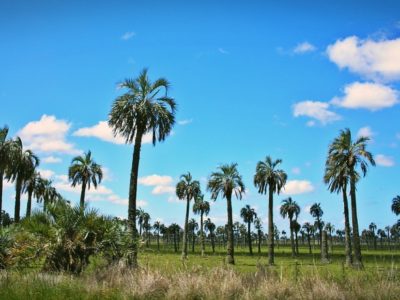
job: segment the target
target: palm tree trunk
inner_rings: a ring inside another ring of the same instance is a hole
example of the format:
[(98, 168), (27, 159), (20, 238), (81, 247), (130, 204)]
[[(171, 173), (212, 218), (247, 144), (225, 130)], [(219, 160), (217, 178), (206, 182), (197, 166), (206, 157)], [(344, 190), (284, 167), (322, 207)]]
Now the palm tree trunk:
[(247, 232), (248, 238), (248, 243), (250, 255), (253, 255), (252, 248), (251, 233), (251, 224), (249, 220), (248, 225), (248, 234)]
[(31, 215), (31, 211), (32, 199), (32, 195), (33, 191), (28, 191), (28, 198), (27, 202), (26, 217), (28, 217), (28, 219)]
[(182, 254), (182, 259), (186, 259), (187, 257), (187, 243), (188, 237), (187, 239), (188, 233), (188, 226), (189, 212), (190, 204), (190, 200), (188, 197), (187, 201), (186, 210), (185, 220), (183, 237)]
[(143, 132), (137, 129), (136, 134), (133, 155), (132, 160), (132, 164), (130, 178), (129, 194), (128, 215), (128, 221), (130, 229), (132, 233), (133, 242), (132, 245), (132, 254), (129, 261), (132, 266), (137, 266), (137, 240), (136, 217), (136, 207), (137, 187), (138, 173), (140, 157), (141, 145)]
[(298, 234), (299, 233), (295, 232), (295, 241), (296, 255), (300, 254), (299, 253), (298, 240)]
[(357, 212), (356, 197), (355, 177), (354, 170), (351, 170), (351, 179), (350, 177), (351, 183), (350, 192), (351, 200), (352, 220), (353, 230), (353, 234), (354, 256), (354, 260), (353, 265), (358, 268), (362, 268), (363, 267), (362, 262), (361, 249), (359, 233), (358, 222)]
[(269, 265), (273, 265), (274, 263), (274, 240), (273, 236), (274, 236), (273, 215), (273, 190), (272, 186), (269, 186), (269, 191), (268, 212), (268, 261)]
[(231, 194), (227, 194), (226, 196), (227, 202), (227, 206), (228, 226), (228, 233), (227, 240), (228, 238), (227, 245), (227, 263), (230, 264), (235, 264), (234, 257), (234, 252), (233, 233), (233, 220), (232, 211)]
[(294, 240), (293, 225), (292, 219), (290, 219), (290, 237), (291, 245), (292, 253), (292, 257), (295, 257), (296, 255)]
[(2, 171), (0, 171), (0, 226), (2, 226), (2, 203), (3, 201), (2, 202), (3, 194), (3, 184), (4, 172)]
[(85, 198), (86, 186), (86, 182), (87, 181), (83, 180), (82, 184), (80, 200), (80, 208), (83, 212), (85, 204)]
[(345, 247), (346, 265), (349, 266), (352, 264), (352, 251), (351, 240), (350, 225), (349, 212), (347, 195), (347, 191), (346, 184), (342, 189), (343, 201), (344, 209), (345, 229)]
[(14, 220), (17, 224), (20, 220), (20, 200), (22, 187), (22, 183), (18, 175), (16, 182), (16, 187), (15, 185), (16, 190), (15, 203)]
[(201, 211), (200, 219), (201, 233), (201, 256), (204, 256), (205, 252), (205, 239), (204, 235), (203, 220), (203, 211)]

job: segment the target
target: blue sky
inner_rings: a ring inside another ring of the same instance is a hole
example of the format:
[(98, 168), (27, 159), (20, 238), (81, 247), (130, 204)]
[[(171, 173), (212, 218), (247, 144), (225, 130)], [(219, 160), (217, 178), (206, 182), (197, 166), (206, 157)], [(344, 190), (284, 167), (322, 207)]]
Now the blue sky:
[[(149, 67), (150, 78), (167, 77), (172, 85), (170, 94), (178, 103), (177, 123), (171, 136), (163, 143), (156, 145), (145, 144), (142, 149), (138, 197), (140, 204), (156, 221), (184, 223), (184, 205), (173, 194), (174, 186), (182, 173), (189, 171), (200, 180), (204, 191), (208, 175), (222, 163), (237, 162), (247, 188), (247, 195), (240, 201), (234, 201), (234, 213), (237, 220), (240, 208), (247, 204), (254, 207), (266, 222), (267, 198), (258, 194), (252, 183), (256, 163), (267, 155), (282, 159), (290, 180), (284, 194), (275, 198), (275, 221), (281, 229), (287, 229), (287, 221), (278, 217), (277, 210), (282, 199), (291, 196), (303, 207), (299, 221), (312, 221), (307, 209), (313, 202), (320, 202), (325, 212), (323, 219), (343, 228), (341, 197), (328, 193), (322, 179), (328, 145), (341, 129), (349, 127), (355, 136), (361, 134), (371, 136), (370, 148), (379, 163), (358, 186), (359, 223), (363, 228), (373, 221), (380, 227), (395, 223), (396, 218), (390, 211), (391, 198), (399, 194), (400, 132), (399, 110), (400, 70), (400, 20), (398, 13), (400, 6), (396, 1), (339, 1), (316, 4), (312, 1), (206, 1), (141, 1), (117, 2), (71, 1), (3, 1), (0, 5), (0, 123), (9, 125), (12, 136), (18, 135), (43, 159), (40, 167), (42, 174), (52, 179), (59, 191), (74, 202), (79, 201), (79, 191), (70, 188), (65, 176), (72, 156), (91, 149), (96, 161), (105, 167), (106, 177), (99, 189), (88, 194), (89, 204), (104, 213), (123, 217), (127, 215), (127, 200), (132, 148), (111, 137), (105, 122), (112, 102), (122, 91), (117, 88), (120, 81), (137, 75), (145, 67)], [(212, 206), (210, 216), (219, 225), (226, 220), (226, 203), (219, 198)], [(13, 211), (13, 185), (6, 184), (4, 207), (9, 212)]]

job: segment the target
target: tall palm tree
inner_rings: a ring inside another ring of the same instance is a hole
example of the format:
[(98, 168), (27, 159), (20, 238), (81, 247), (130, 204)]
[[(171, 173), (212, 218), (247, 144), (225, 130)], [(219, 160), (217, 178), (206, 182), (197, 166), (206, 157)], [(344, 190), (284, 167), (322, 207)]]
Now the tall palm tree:
[(204, 256), (205, 250), (205, 243), (204, 230), (203, 217), (208, 215), (210, 211), (210, 205), (208, 201), (204, 200), (204, 195), (198, 195), (195, 200), (195, 202), (193, 206), (193, 210), (194, 214), (200, 214), (200, 224), (201, 244), (201, 256)]
[(15, 198), (15, 202), (14, 221), (19, 223), (20, 217), (20, 204), (21, 194), (25, 181), (31, 176), (35, 169), (39, 164), (39, 158), (30, 150), (24, 150), (21, 139), (18, 136), (15, 141), (11, 150), (12, 162), (11, 166), (8, 171), (7, 178), (14, 182), (15, 180), (15, 189), (16, 193)]
[(77, 184), (81, 184), (80, 208), (83, 209), (85, 204), (85, 196), (86, 188), (89, 189), (92, 183), (95, 189), (101, 182), (103, 175), (101, 165), (97, 164), (93, 159), (90, 150), (88, 152), (81, 156), (77, 156), (72, 159), (71, 164), (68, 171), (69, 178), (72, 182), (71, 184), (74, 188)]
[(317, 227), (319, 231), (319, 243), (321, 247), (322, 245), (322, 229), (323, 225), (321, 220), (323, 213), (320, 203), (314, 203), (310, 208), (310, 213), (316, 220), (315, 224)]
[(23, 192), (26, 192), (28, 195), (27, 205), (26, 212), (26, 217), (30, 217), (31, 213), (32, 202), (32, 198), (34, 195), (34, 193), (37, 197), (38, 185), (40, 181), (40, 175), (38, 172), (34, 171), (31, 175), (31, 176), (26, 179), (23, 189)]
[(297, 218), (300, 212), (300, 208), (298, 204), (290, 197), (288, 198), (283, 200), (280, 209), (280, 213), (283, 218), (289, 218), (290, 236), (292, 252), (292, 257), (296, 257), (296, 252), (294, 240), (294, 228), (293, 223), (294, 219), (297, 220)]
[(277, 168), (282, 162), (281, 158), (273, 161), (271, 157), (267, 156), (264, 161), (258, 161), (256, 168), (256, 172), (254, 176), (254, 184), (258, 189), (259, 194), (266, 194), (268, 191), (268, 260), (270, 265), (274, 265), (274, 242), (273, 209), (273, 194), (276, 193), (279, 195), (282, 189), (285, 185), (287, 180), (287, 174), (282, 170)]
[(121, 135), (126, 139), (126, 143), (134, 143), (130, 178), (129, 195), (128, 218), (134, 241), (133, 246), (133, 254), (131, 258), (132, 265), (137, 265), (136, 222), (136, 209), (137, 185), (141, 147), (143, 136), (148, 133), (152, 135), (152, 141), (154, 146), (157, 141), (162, 142), (171, 133), (175, 120), (176, 103), (172, 98), (168, 97), (169, 82), (164, 78), (160, 78), (153, 82), (148, 78), (147, 69), (144, 69), (136, 79), (127, 79), (119, 86), (128, 91), (120, 96), (114, 102), (109, 117), (109, 124), (115, 135)]
[(257, 230), (257, 235), (258, 241), (257, 246), (258, 244), (258, 252), (260, 255), (261, 251), (262, 233), (262, 220), (258, 217), (256, 217), (254, 221), (254, 225)]
[(153, 226), (154, 229), (156, 233), (157, 239), (157, 250), (159, 251), (160, 249), (159, 240), (161, 228), (162, 225), (160, 221), (156, 221)]
[(309, 222), (305, 222), (302, 227), (305, 231), (307, 237), (307, 241), (309, 249), (309, 254), (312, 254), (311, 241), (311, 236), (312, 230), (313, 224), (312, 226)]
[(398, 195), (392, 199), (392, 202), (391, 209), (394, 214), (396, 214), (396, 216), (400, 215), (400, 196)]
[(228, 220), (227, 225), (228, 225), (227, 232), (227, 262), (230, 264), (235, 264), (234, 255), (233, 226), (232, 201), (232, 195), (234, 194), (236, 198), (241, 199), (242, 195), (245, 191), (245, 186), (242, 180), (242, 178), (237, 169), (237, 164), (235, 163), (220, 166), (217, 172), (213, 172), (210, 177), (207, 188), (212, 194), (210, 199), (216, 200), (220, 194), (227, 202), (227, 216)]
[(210, 232), (210, 236), (212, 248), (212, 252), (215, 253), (215, 241), (214, 239), (215, 235), (214, 233), (216, 226), (211, 220), (209, 217), (205, 222), (204, 225), (205, 225), (205, 229)]
[(188, 225), (188, 231), (190, 231), (192, 239), (192, 251), (194, 254), (195, 248), (195, 238), (196, 236), (195, 231), (199, 228), (198, 224), (194, 218), (193, 218), (189, 220)]
[(247, 229), (247, 237), (250, 255), (253, 255), (252, 248), (251, 229), (251, 223), (253, 223), (255, 218), (257, 218), (257, 214), (254, 209), (255, 208), (252, 208), (248, 205), (247, 205), (241, 209), (240, 214), (240, 215), (245, 223), (247, 223), (248, 228)]
[[(345, 237), (345, 249), (346, 265), (349, 266), (351, 265), (353, 260), (352, 255), (351, 235), (350, 224), (349, 209), (348, 205), (347, 188), (349, 186), (350, 178), (347, 167), (339, 164), (330, 156), (328, 156), (326, 163), (324, 178), (324, 182), (328, 185), (328, 189), (331, 193), (335, 192), (338, 193), (342, 193), (343, 204), (343, 208), (345, 231), (344, 229)], [(359, 177), (358, 172), (355, 176)]]
[(3, 190), (3, 182), (4, 176), (6, 173), (7, 168), (11, 165), (10, 150), (10, 146), (12, 145), (13, 141), (11, 140), (7, 140), (7, 136), (9, 131), (9, 127), (5, 126), (4, 127), (0, 129), (0, 224), (2, 224), (2, 206), (3, 200), (2, 202)]
[(185, 217), (184, 230), (182, 250), (182, 259), (186, 259), (187, 257), (188, 228), (189, 213), (190, 205), (190, 201), (195, 198), (201, 193), (200, 189), (200, 185), (199, 181), (193, 179), (189, 171), (187, 174), (183, 174), (180, 178), (181, 180), (177, 183), (176, 188), (176, 193), (177, 197), (181, 200), (186, 200), (186, 212)]
[(353, 236), (354, 256), (354, 260), (353, 264), (357, 267), (362, 267), (361, 245), (360, 244), (358, 221), (356, 195), (356, 183), (360, 180), (356, 169), (359, 167), (364, 177), (366, 176), (369, 163), (373, 166), (375, 166), (375, 162), (371, 153), (366, 149), (369, 138), (367, 137), (360, 137), (355, 141), (352, 140), (352, 136), (349, 128), (341, 131), (339, 136), (330, 144), (328, 154), (330, 158), (338, 167), (338, 169), (344, 169), (350, 180), (350, 195), (351, 201)]

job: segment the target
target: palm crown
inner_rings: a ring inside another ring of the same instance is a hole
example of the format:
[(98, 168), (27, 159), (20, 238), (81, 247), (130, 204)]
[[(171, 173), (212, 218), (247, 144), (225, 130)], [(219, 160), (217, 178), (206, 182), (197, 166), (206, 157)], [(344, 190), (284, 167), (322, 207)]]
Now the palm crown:
[(216, 200), (220, 194), (224, 198), (231, 197), (234, 193), (237, 198), (241, 199), (242, 195), (245, 191), (245, 186), (242, 180), (242, 178), (237, 169), (237, 163), (233, 163), (229, 165), (228, 164), (220, 166), (218, 172), (213, 172), (207, 186), (208, 190), (212, 192), (211, 199)]
[(291, 197), (288, 198), (282, 201), (282, 204), (280, 208), (280, 213), (283, 218), (289, 217), (288, 218), (291, 220), (293, 220), (293, 218), (297, 219), (297, 215), (298, 216), (300, 212), (300, 208), (296, 201), (293, 201)]
[(275, 168), (283, 161), (280, 159), (273, 161), (271, 157), (267, 156), (264, 161), (258, 161), (256, 168), (256, 173), (254, 176), (254, 185), (258, 188), (258, 192), (262, 194), (266, 194), (268, 185), (272, 190), (273, 192), (279, 194), (281, 190), (284, 186), (286, 182), (287, 178), (287, 174), (282, 170)]
[(246, 206), (242, 208), (240, 212), (240, 216), (243, 218), (244, 222), (248, 223), (248, 222), (252, 223), (253, 222), (256, 217), (257, 219), (257, 214), (254, 209), (255, 208), (252, 208), (248, 205), (246, 205)]

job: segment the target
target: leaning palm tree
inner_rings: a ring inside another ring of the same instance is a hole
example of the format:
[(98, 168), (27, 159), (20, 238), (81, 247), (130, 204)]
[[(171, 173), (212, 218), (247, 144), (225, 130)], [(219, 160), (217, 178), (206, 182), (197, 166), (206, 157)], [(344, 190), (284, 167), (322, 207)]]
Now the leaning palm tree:
[(247, 205), (241, 209), (240, 214), (240, 215), (245, 223), (247, 223), (248, 228), (247, 229), (247, 237), (250, 255), (253, 255), (252, 248), (251, 229), (251, 223), (253, 223), (255, 218), (257, 218), (257, 214), (254, 209), (255, 208), (252, 208), (248, 205)]
[(372, 154), (368, 151), (366, 149), (369, 138), (367, 137), (361, 137), (354, 141), (352, 140), (352, 136), (349, 128), (341, 131), (339, 136), (333, 141), (329, 147), (328, 155), (331, 161), (336, 163), (338, 169), (345, 170), (344, 172), (349, 175), (350, 187), (350, 195), (351, 201), (353, 236), (354, 256), (354, 260), (353, 264), (357, 267), (362, 267), (362, 261), (357, 212), (356, 193), (356, 183), (360, 180), (356, 169), (360, 167), (362, 173), (365, 178), (369, 163), (375, 167), (375, 162)]
[(314, 203), (310, 208), (310, 214), (316, 219), (315, 224), (319, 231), (319, 243), (321, 247), (322, 245), (322, 228), (323, 226), (321, 218), (323, 214), (323, 211), (320, 203)]
[(2, 224), (2, 206), (3, 200), (2, 202), (3, 190), (3, 182), (4, 176), (6, 173), (7, 168), (11, 165), (10, 151), (10, 147), (13, 142), (12, 140), (7, 140), (7, 136), (9, 130), (7, 126), (4, 126), (4, 127), (0, 129), (0, 224)]
[(193, 179), (189, 171), (187, 174), (181, 175), (180, 180), (176, 186), (176, 193), (177, 197), (181, 200), (186, 200), (186, 210), (184, 227), (184, 231), (182, 249), (182, 259), (187, 259), (187, 253), (188, 231), (189, 211), (190, 207), (190, 201), (195, 198), (201, 193), (200, 188), (200, 182)]
[(92, 183), (95, 189), (101, 182), (103, 176), (102, 167), (93, 160), (90, 150), (82, 156), (77, 156), (72, 159), (71, 164), (68, 171), (69, 178), (72, 182), (71, 184), (74, 188), (77, 184), (81, 184), (80, 208), (83, 209), (85, 205), (85, 196), (86, 188), (89, 189)]
[(210, 204), (208, 201), (204, 200), (204, 195), (198, 195), (195, 199), (194, 205), (193, 206), (193, 210), (194, 214), (200, 214), (200, 225), (201, 245), (201, 256), (204, 256), (205, 250), (205, 241), (204, 230), (203, 217), (208, 215), (210, 211)]
[(242, 195), (245, 191), (245, 187), (242, 178), (237, 169), (237, 164), (235, 163), (220, 166), (218, 171), (212, 173), (208, 182), (207, 188), (211, 193), (211, 199), (216, 200), (220, 194), (227, 202), (227, 216), (228, 220), (227, 225), (227, 261), (230, 265), (235, 263), (234, 256), (233, 225), (232, 202), (232, 195), (234, 194), (236, 198), (241, 199)]
[[(348, 203), (347, 190), (348, 185), (349, 187), (350, 178), (347, 167), (339, 164), (330, 156), (328, 155), (325, 168), (324, 181), (328, 186), (330, 192), (342, 193), (343, 204), (344, 210), (343, 208), (345, 231), (345, 249), (346, 265), (349, 266), (352, 264), (352, 255), (351, 236), (350, 223)], [(360, 176), (356, 173), (357, 178)]]
[(151, 134), (153, 145), (155, 145), (157, 141), (162, 142), (171, 133), (175, 120), (176, 102), (171, 98), (167, 94), (169, 83), (165, 78), (159, 78), (155, 82), (151, 82), (147, 74), (147, 69), (144, 69), (136, 79), (126, 79), (119, 87), (127, 90), (127, 92), (120, 96), (114, 102), (109, 117), (109, 124), (115, 135), (122, 135), (125, 139), (127, 143), (134, 143), (131, 172), (130, 177), (128, 216), (130, 227), (133, 237), (133, 254), (130, 261), (132, 265), (137, 265), (136, 222), (136, 209), (137, 187), (141, 145), (144, 134)]
[(273, 194), (275, 193), (279, 194), (286, 183), (287, 178), (287, 174), (283, 170), (277, 169), (278, 165), (282, 163), (282, 160), (280, 159), (273, 161), (271, 157), (267, 156), (264, 161), (258, 161), (256, 168), (256, 173), (254, 176), (254, 184), (258, 189), (259, 194), (266, 194), (268, 191), (268, 260), (270, 265), (274, 265), (274, 237), (273, 214)]
[(35, 169), (39, 164), (39, 158), (30, 150), (24, 150), (21, 139), (17, 137), (10, 151), (10, 154), (12, 158), (12, 163), (7, 173), (7, 178), (15, 183), (15, 189), (16, 193), (15, 198), (15, 204), (14, 221), (19, 223), (20, 217), (20, 204), (21, 194), (25, 181), (31, 176)]
[(296, 257), (296, 250), (294, 240), (294, 226), (293, 221), (296, 220), (300, 212), (300, 208), (296, 201), (293, 201), (291, 197), (288, 198), (282, 201), (282, 204), (280, 208), (280, 213), (283, 218), (288, 218), (289, 220), (290, 236), (292, 253), (292, 257)]
[(392, 202), (391, 209), (394, 214), (396, 214), (396, 216), (400, 215), (400, 196), (398, 195), (392, 199)]

